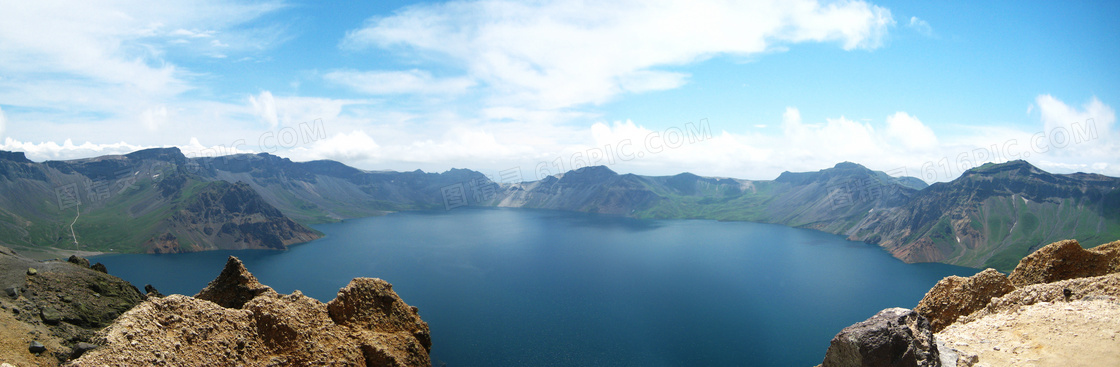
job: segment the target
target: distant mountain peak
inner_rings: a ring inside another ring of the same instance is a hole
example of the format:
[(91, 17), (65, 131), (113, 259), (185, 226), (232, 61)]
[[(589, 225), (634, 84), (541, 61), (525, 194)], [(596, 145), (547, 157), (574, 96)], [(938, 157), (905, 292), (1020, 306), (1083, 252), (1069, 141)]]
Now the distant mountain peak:
[(147, 159), (166, 161), (181, 161), (186, 159), (186, 157), (178, 147), (167, 147), (165, 148), (155, 148), (145, 149), (126, 154), (125, 157), (132, 159), (142, 160)]
[(692, 180), (701, 179), (702, 177), (692, 173), (688, 172), (683, 172), (673, 176), (671, 176), (675, 179), (688, 180)]
[(584, 167), (571, 171), (572, 173), (576, 174), (589, 173), (602, 174), (613, 175), (617, 175), (617, 173), (607, 167), (602, 165), (592, 166)]
[(28, 159), (27, 159), (24, 152), (8, 151), (0, 150), (0, 160), (4, 160), (16, 162), (21, 163), (34, 163)]
[(822, 169), (815, 172), (795, 172), (785, 171), (776, 178), (774, 182), (779, 182), (800, 185), (815, 182), (826, 182), (838, 177), (855, 175), (866, 176), (874, 175), (874, 172), (861, 165), (850, 162), (841, 162), (830, 168)]
[(979, 166), (967, 170), (963, 176), (967, 176), (975, 174), (984, 175), (991, 175), (1006, 172), (1013, 172), (1026, 175), (1048, 175), (1050, 174), (1036, 167), (1024, 160), (1015, 160), (1001, 163), (985, 163)]
[(840, 169), (847, 170), (856, 169), (869, 170), (864, 166), (853, 162), (845, 161), (836, 164), (832, 169)]

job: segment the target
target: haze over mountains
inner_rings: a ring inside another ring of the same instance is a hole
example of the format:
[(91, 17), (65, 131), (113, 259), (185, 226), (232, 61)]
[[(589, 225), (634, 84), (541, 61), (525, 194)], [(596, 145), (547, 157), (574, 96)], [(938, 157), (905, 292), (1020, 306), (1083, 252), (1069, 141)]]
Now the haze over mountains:
[(658, 219), (691, 218), (764, 222), (819, 230), (882, 246), (893, 255), (907, 262), (940, 262), (975, 267), (992, 266), (1006, 271), (1035, 249), (1060, 239), (1075, 239), (1090, 247), (1120, 236), (1120, 179), (1096, 174), (1050, 174), (1021, 161), (985, 165), (967, 171), (955, 181), (928, 186), (914, 177), (893, 177), (848, 161), (818, 172), (784, 173), (772, 181), (701, 177), (687, 173), (658, 177), (616, 173), (605, 166), (587, 167), (529, 182), (498, 184), (477, 171), (454, 169), (443, 173), (363, 171), (332, 161), (295, 162), (265, 153), (189, 159), (176, 148), (158, 148), (121, 155), (65, 161), (32, 162), (18, 152), (0, 152), (0, 243), (25, 251), (51, 248), (152, 253), (254, 248), (282, 249), (321, 236), (307, 225), (406, 210), (453, 209), (460, 206), (494, 206), (579, 211)]

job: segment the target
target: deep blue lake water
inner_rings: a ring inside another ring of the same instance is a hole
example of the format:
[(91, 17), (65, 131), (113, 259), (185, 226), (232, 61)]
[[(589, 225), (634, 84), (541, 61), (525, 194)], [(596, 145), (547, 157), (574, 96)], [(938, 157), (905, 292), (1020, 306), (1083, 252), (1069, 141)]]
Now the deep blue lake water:
[(353, 277), (376, 277), (388, 280), (407, 303), (417, 307), (431, 328), (433, 365), (462, 366), (811, 366), (821, 362), (830, 340), (841, 329), (887, 307), (914, 307), (927, 290), (945, 275), (972, 275), (978, 270), (940, 264), (904, 264), (877, 247), (820, 232), (766, 224), (696, 220), (643, 220), (582, 213), (512, 209), (458, 209), (450, 211), (401, 213), (315, 226), (327, 237), (283, 251), (244, 250), (168, 255), (104, 255), (93, 259), (107, 265), (109, 272), (140, 286), (151, 283), (164, 293), (194, 294), (220, 273), (228, 255), (237, 255), (260, 281), (283, 293), (299, 290), (326, 303)]

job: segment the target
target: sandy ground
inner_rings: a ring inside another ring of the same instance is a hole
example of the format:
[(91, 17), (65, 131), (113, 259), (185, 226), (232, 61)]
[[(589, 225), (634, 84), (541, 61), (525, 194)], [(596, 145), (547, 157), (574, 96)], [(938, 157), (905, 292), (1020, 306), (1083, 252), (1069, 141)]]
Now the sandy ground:
[(1051, 303), (1044, 302), (1022, 307), (1013, 312), (993, 314), (969, 323), (952, 325), (937, 335), (945, 344), (964, 353), (978, 356), (978, 366), (1120, 366), (1120, 302), (1114, 298)]
[[(6, 307), (0, 311), (0, 362), (7, 363), (17, 366), (57, 366), (59, 361), (48, 353), (43, 353), (39, 355), (34, 355), (28, 351), (28, 347), (35, 334), (44, 335), (49, 332), (45, 327), (34, 327), (18, 321), (13, 315), (10, 307)], [(44, 344), (49, 344), (48, 348), (59, 348), (58, 344), (51, 344), (44, 339)]]

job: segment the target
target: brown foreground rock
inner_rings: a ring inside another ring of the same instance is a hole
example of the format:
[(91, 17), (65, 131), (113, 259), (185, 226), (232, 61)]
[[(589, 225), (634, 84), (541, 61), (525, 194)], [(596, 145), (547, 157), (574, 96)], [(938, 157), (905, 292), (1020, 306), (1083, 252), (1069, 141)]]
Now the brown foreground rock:
[(1120, 240), (1098, 246), (1087, 250), (1082, 248), (1076, 240), (1063, 240), (1046, 246), (1023, 258), (1012, 272), (1009, 278), (1016, 287), (1020, 287), (1033, 284), (1046, 283), (1076, 278), (1098, 276), (1116, 272), (1120, 272)]
[(927, 320), (916, 312), (902, 308), (884, 309), (869, 319), (845, 328), (833, 338), (825, 356), (823, 367), (871, 366), (926, 367), (940, 366), (938, 350), (934, 345), (934, 337)]
[(246, 269), (241, 261), (235, 257), (231, 256), (219, 276), (193, 297), (210, 301), (226, 308), (241, 308), (244, 304), (260, 295), (275, 295), (275, 291), (271, 288), (262, 284)]
[[(1028, 293), (1009, 295), (992, 303), (1001, 305), (987, 308), (956, 323), (937, 334), (936, 338), (955, 353), (987, 366), (1120, 366), (1120, 302), (1116, 296), (1092, 295), (1066, 302), (1063, 297), (1036, 297), (1021, 298)], [(1120, 273), (1102, 277), (1068, 280), (1060, 283), (1079, 281), (1090, 289), (1097, 289), (1096, 285), (1103, 285), (1113, 293), (1120, 288)], [(1052, 290), (1034, 289), (1046, 294), (1061, 294), (1063, 285), (1051, 284), (1034, 285), (1058, 289)]]
[[(1017, 311), (1022, 307), (1044, 302), (1052, 303), (1069, 302), (1079, 300), (1106, 299), (1120, 297), (1120, 272), (1107, 275), (1094, 277), (1071, 279), (1052, 283), (1036, 284), (1020, 288), (1003, 296), (993, 299), (983, 308), (958, 320), (957, 323), (968, 323), (990, 315)], [(1116, 346), (1120, 349), (1120, 340)]]
[(933, 332), (938, 332), (954, 322), (960, 317), (969, 315), (983, 308), (994, 298), (1009, 293), (1015, 289), (1006, 276), (991, 268), (967, 278), (955, 276), (947, 277), (938, 282), (921, 300), (914, 310), (929, 319)]
[(129, 365), (240, 366), (248, 365), (423, 366), (430, 365), (429, 352), (431, 345), (428, 326), (419, 318), (417, 309), (404, 303), (387, 282), (379, 279), (357, 278), (339, 292), (337, 298), (326, 304), (296, 292), (290, 295), (281, 295), (258, 282), (235, 257), (231, 257), (221, 274), (196, 297), (173, 295), (162, 298), (151, 298), (123, 315), (100, 333), (103, 346), (87, 353), (69, 365), (76, 366)]
[[(1008, 278), (990, 268), (969, 278), (948, 277), (938, 282), (919, 303), (914, 311), (929, 319), (934, 335), (930, 353), (937, 357), (929, 365), (911, 361), (912, 347), (886, 349), (892, 353), (869, 364), (866, 359), (833, 357), (839, 355), (851, 356), (856, 350), (863, 354), (866, 349), (852, 346), (881, 344), (896, 337), (884, 338), (882, 333), (851, 333), (849, 329), (865, 326), (871, 319), (847, 328), (835, 337), (826, 355), (824, 366), (861, 366), (902, 365), (894, 361), (907, 361), (903, 365), (960, 366), (1120, 366), (1120, 240), (1086, 250), (1076, 241), (1066, 240), (1047, 245), (1022, 260)], [(837, 339), (844, 337), (848, 346), (837, 350)]]

